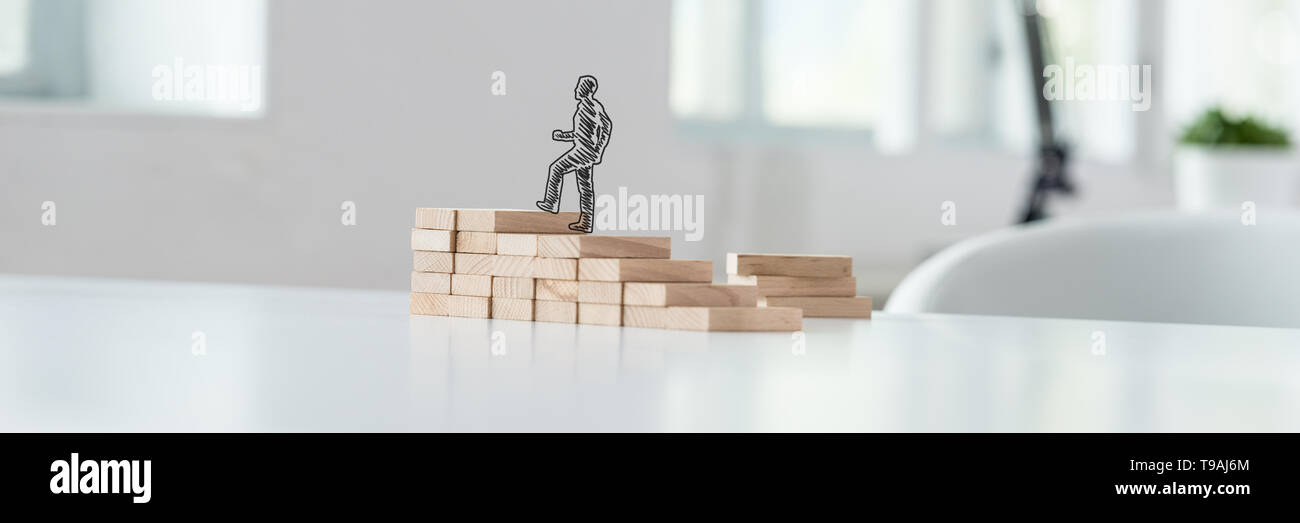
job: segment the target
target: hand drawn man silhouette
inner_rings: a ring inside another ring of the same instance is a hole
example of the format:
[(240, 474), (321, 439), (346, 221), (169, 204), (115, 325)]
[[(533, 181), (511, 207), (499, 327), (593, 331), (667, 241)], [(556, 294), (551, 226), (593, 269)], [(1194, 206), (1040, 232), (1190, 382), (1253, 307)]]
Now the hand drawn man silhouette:
[(593, 166), (601, 163), (612, 132), (612, 123), (603, 106), (594, 96), (597, 89), (597, 80), (592, 76), (581, 76), (573, 93), (578, 102), (572, 121), (572, 131), (554, 130), (551, 134), (554, 141), (572, 142), (572, 147), (549, 165), (545, 199), (536, 203), (539, 209), (558, 214), (564, 175), (570, 172), (576, 173), (581, 213), (579, 221), (569, 225), (570, 230), (592, 233), (594, 207)]

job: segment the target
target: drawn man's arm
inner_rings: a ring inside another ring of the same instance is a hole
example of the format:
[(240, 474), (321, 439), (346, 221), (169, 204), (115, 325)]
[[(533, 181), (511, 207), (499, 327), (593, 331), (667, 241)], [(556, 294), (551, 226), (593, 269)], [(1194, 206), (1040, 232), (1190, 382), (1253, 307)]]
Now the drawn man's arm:
[(603, 155), (612, 134), (612, 121), (604, 111), (600, 112), (600, 124), (596, 134), (596, 141), (598, 145), (599, 154), (597, 163), (603, 160)]
[(552, 133), (552, 139), (555, 141), (573, 142), (574, 140), (573, 131), (565, 131), (556, 129)]

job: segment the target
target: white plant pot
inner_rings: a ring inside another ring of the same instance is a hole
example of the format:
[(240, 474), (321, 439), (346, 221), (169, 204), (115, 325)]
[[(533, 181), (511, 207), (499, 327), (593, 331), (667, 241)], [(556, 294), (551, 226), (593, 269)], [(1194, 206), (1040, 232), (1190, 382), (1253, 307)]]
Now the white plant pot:
[(1183, 211), (1200, 212), (1229, 209), (1240, 211), (1244, 202), (1251, 201), (1259, 207), (1278, 208), (1290, 207), (1294, 204), (1300, 183), (1300, 165), (1294, 151), (1284, 148), (1234, 147), (1204, 147), (1184, 146), (1177, 149), (1174, 156), (1173, 180), (1178, 208)]

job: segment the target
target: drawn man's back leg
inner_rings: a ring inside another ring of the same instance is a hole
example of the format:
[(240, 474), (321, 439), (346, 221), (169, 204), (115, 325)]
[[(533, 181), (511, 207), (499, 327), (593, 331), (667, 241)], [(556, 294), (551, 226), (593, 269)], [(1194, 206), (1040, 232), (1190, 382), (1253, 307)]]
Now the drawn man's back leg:
[(588, 233), (593, 231), (594, 198), (593, 167), (589, 165), (576, 169), (576, 178), (579, 194), (581, 212), (579, 221), (569, 225), (570, 230)]
[(560, 208), (560, 200), (564, 174), (575, 170), (576, 166), (573, 158), (572, 149), (555, 160), (549, 167), (544, 200), (536, 202), (537, 208), (552, 213), (558, 213)]

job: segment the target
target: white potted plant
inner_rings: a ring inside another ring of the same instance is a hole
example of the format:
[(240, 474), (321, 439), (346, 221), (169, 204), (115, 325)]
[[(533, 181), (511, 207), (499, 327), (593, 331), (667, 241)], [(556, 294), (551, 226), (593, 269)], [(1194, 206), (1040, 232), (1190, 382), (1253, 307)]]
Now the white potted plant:
[(1268, 125), (1253, 117), (1232, 118), (1216, 107), (1208, 110), (1182, 133), (1175, 154), (1173, 176), (1177, 205), (1180, 210), (1198, 212), (1226, 209), (1241, 210), (1243, 202), (1250, 201), (1261, 207), (1285, 207), (1293, 205), (1300, 182), (1300, 169), (1286, 130)]

